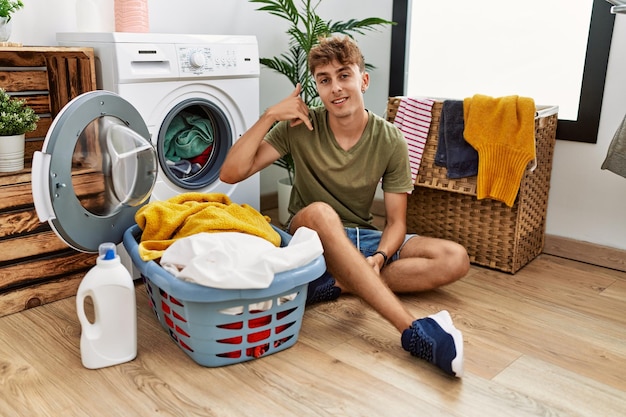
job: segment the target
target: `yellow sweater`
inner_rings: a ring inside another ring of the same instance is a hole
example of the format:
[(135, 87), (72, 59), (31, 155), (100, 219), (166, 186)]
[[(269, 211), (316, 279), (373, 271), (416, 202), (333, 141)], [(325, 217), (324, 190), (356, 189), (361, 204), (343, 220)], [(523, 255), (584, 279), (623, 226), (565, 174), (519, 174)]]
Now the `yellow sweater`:
[(161, 257), (164, 251), (177, 239), (202, 232), (241, 232), (265, 238), (276, 246), (280, 246), (281, 240), (280, 235), (271, 227), (269, 218), (261, 214), (251, 206), (232, 203), (229, 197), (223, 194), (215, 193), (202, 193), (193, 192), (180, 194), (166, 201), (154, 201), (141, 208), (135, 215), (136, 222), (143, 232), (139, 246), (139, 254), (144, 261), (153, 260)]
[(464, 138), (477, 150), (479, 157), (479, 165), (477, 181), (477, 199), (490, 198), (502, 201), (510, 207), (514, 204), (520, 185), (522, 177), (529, 162), (535, 158), (535, 126), (534, 121), (536, 110), (534, 99), (515, 96), (496, 98), (478, 94), (464, 100)]

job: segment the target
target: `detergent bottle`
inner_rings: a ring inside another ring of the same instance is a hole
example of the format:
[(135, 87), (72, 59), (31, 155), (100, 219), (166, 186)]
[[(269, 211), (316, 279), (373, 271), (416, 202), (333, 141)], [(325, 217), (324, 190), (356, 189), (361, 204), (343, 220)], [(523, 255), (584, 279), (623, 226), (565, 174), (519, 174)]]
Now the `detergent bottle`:
[[(79, 286), (76, 299), (77, 312), (81, 327), (80, 349), (83, 366), (89, 369), (95, 369), (120, 364), (135, 359), (137, 352), (137, 325), (135, 292), (133, 281), (129, 272), (122, 264), (120, 258), (117, 254), (115, 243), (102, 243), (99, 247), (99, 255), (95, 265), (85, 276)], [(93, 305), (93, 321), (87, 318), (85, 307), (85, 300), (91, 298)]]

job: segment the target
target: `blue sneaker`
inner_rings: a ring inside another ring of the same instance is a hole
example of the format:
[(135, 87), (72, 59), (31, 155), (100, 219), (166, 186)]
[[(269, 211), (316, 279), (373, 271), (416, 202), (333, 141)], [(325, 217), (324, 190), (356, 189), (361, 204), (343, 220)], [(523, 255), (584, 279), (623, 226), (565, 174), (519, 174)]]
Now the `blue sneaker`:
[(415, 320), (409, 328), (403, 331), (401, 339), (403, 348), (413, 355), (423, 359), (437, 366), (452, 376), (461, 377), (463, 374), (463, 342), (462, 333), (454, 327), (450, 314), (445, 309), (436, 314), (425, 318)]
[(341, 295), (341, 289), (335, 286), (336, 280), (326, 271), (323, 275), (308, 284), (306, 305), (310, 305), (318, 303), (336, 300)]

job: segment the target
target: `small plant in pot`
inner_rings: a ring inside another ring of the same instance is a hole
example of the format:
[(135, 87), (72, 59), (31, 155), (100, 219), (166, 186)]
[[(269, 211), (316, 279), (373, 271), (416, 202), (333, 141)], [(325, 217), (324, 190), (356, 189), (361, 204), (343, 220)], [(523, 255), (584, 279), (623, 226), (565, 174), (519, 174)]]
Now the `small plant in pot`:
[(0, 88), (0, 136), (21, 135), (36, 129), (39, 117), (31, 107), (27, 106), (25, 100), (13, 97), (7, 93), (4, 89)]
[(0, 0), (0, 42), (5, 42), (10, 38), (11, 32), (11, 14), (24, 7), (24, 5), (21, 0)]
[(0, 18), (2, 18), (8, 23), (11, 19), (11, 14), (15, 12), (24, 7), (23, 1), (19, 0), (0, 0)]
[(18, 171), (23, 169), (24, 161), (24, 151), (25, 133), (36, 130), (39, 117), (31, 107), (27, 106), (25, 100), (11, 97), (4, 89), (0, 88), (0, 172), (5, 172)]

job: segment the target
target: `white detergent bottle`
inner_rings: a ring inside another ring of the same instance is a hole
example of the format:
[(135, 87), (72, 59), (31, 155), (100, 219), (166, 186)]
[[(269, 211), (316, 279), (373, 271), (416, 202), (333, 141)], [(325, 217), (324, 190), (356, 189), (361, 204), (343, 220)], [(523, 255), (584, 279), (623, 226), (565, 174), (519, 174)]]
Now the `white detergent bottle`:
[[(137, 353), (137, 324), (135, 291), (133, 281), (127, 269), (123, 266), (117, 253), (115, 243), (104, 243), (99, 246), (99, 254), (96, 264), (85, 276), (79, 286), (76, 299), (77, 312), (82, 329), (80, 343), (81, 358), (83, 366), (89, 369), (95, 369), (119, 364), (133, 360)], [(91, 298), (93, 305), (93, 322), (88, 319), (85, 310), (85, 302), (86, 298)]]

